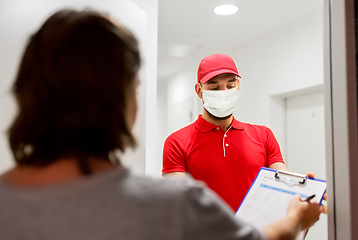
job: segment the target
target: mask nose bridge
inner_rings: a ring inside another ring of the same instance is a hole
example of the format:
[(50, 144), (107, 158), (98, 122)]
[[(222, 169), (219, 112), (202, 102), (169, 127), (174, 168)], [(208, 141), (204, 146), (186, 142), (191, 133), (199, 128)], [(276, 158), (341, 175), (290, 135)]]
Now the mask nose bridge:
[[(226, 83), (219, 83), (219, 87), (218, 91), (228, 90), (231, 88), (228, 88)], [(199, 86), (202, 91), (214, 91), (212, 90), (204, 90), (199, 82)]]

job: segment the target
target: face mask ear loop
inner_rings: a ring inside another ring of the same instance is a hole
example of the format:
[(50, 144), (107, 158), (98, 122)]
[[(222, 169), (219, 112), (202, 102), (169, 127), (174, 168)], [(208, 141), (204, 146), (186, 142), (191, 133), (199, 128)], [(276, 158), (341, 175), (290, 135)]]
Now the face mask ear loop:
[(204, 91), (201, 86), (201, 85), (200, 81), (198, 84), (200, 88), (202, 91), (202, 102), (204, 105), (204, 99), (203, 94), (204, 96)]

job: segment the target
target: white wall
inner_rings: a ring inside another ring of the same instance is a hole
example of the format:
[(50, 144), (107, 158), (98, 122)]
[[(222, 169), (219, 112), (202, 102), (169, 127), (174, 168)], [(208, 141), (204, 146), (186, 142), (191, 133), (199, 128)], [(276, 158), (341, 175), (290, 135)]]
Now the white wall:
[(168, 97), (167, 88), (167, 83), (168, 82), (165, 81), (158, 83), (158, 90), (157, 95), (158, 93), (157, 104), (157, 128), (156, 143), (157, 143), (155, 148), (156, 150), (156, 158), (158, 162), (156, 165), (157, 169), (157, 176), (161, 175), (162, 165), (163, 143), (164, 139), (168, 136), (167, 133), (169, 132), (167, 127), (168, 109), (167, 110), (168, 105), (167, 101)]
[(147, 15), (147, 19), (145, 33), (143, 40), (145, 44), (142, 54), (143, 59), (142, 72), (140, 91), (137, 96), (139, 101), (142, 105), (137, 118), (136, 131), (139, 142), (139, 148), (132, 154), (131, 152), (127, 154), (126, 162), (132, 169), (140, 174), (159, 178), (161, 169), (161, 162), (157, 155), (157, 143), (156, 139), (157, 131), (157, 117), (156, 113), (157, 105), (157, 51), (158, 13), (158, 0), (133, 0)]
[[(37, 30), (47, 17), (56, 11), (65, 7), (80, 9), (90, 7), (108, 13), (115, 19), (132, 30), (139, 40), (144, 62), (140, 73), (140, 77), (142, 81), (138, 91), (138, 95), (139, 111), (135, 127), (135, 131), (139, 141), (139, 146), (132, 157), (124, 156), (125, 164), (133, 167), (134, 171), (144, 175), (146, 168), (145, 157), (155, 159), (154, 154), (145, 150), (154, 148), (152, 146), (146, 147), (146, 137), (148, 134), (146, 130), (146, 110), (155, 111), (156, 101), (156, 83), (156, 70), (157, 22), (157, 0), (135, 0), (136, 4), (129, 0), (123, 0), (119, 1), (107, 0), (98, 1), (94, 0), (2, 0), (0, 3), (0, 31), (1, 35), (0, 42), (0, 148), (0, 172), (4, 171), (13, 165), (12, 157), (7, 142), (5, 132), (12, 120), (16, 112), (14, 102), (9, 93), (11, 85), (14, 79), (19, 62), (26, 42), (31, 33)], [(155, 127), (147, 131), (155, 131)], [(153, 118), (151, 124), (156, 123)], [(149, 145), (153, 143), (149, 141)]]

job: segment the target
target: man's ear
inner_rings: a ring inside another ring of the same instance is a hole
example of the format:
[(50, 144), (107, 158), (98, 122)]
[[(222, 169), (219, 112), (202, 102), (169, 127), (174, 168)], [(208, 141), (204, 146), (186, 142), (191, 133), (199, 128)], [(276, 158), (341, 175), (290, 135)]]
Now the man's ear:
[(202, 99), (202, 90), (199, 83), (198, 82), (195, 86), (195, 89), (196, 93), (199, 97), (200, 98)]

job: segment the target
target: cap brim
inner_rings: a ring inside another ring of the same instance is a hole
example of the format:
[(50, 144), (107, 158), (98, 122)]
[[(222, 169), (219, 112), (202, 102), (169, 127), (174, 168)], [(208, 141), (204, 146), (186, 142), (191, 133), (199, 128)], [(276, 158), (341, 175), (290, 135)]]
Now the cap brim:
[(242, 77), (234, 71), (229, 69), (221, 69), (210, 73), (204, 77), (199, 81), (203, 84), (204, 84), (212, 78), (221, 74), (230, 73), (235, 75), (239, 77), (240, 78)]

